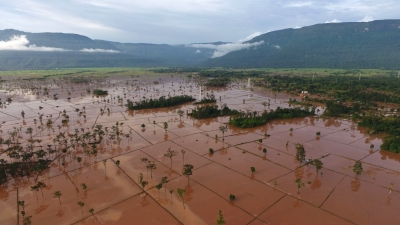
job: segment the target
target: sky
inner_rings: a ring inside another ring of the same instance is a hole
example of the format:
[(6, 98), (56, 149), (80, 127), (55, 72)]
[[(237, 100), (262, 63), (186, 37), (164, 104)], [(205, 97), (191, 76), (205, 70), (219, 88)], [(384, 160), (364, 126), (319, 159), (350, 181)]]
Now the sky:
[(400, 18), (400, 7), (399, 0), (302, 0), (295, 1), (289, 0), (59, 0), (0, 0), (0, 30), (7, 29), (14, 29), (29, 32), (53, 32), (74, 33), (84, 35), (94, 39), (131, 43), (179, 44), (204, 43), (220, 41), (236, 43), (241, 43), (263, 33), (288, 28), (297, 28), (317, 24), (333, 22), (365, 22), (376, 20)]

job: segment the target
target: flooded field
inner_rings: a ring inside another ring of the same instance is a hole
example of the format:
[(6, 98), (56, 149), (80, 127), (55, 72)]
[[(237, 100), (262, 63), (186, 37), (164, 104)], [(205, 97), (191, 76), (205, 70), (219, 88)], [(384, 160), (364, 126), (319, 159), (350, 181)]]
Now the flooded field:
[[(32, 80), (7, 80), (0, 91), (0, 97), (3, 104), (0, 109), (1, 136), (4, 140), (14, 131), (20, 129), (16, 144), (49, 151), (47, 158), (53, 160), (49, 169), (36, 176), (13, 178), (0, 186), (0, 225), (22, 224), (28, 215), (33, 224), (216, 224), (220, 209), (226, 224), (317, 224), (400, 224), (400, 156), (378, 149), (382, 142), (382, 137), (368, 135), (366, 130), (347, 120), (321, 118), (317, 115), (301, 119), (275, 120), (257, 128), (241, 129), (228, 125), (228, 130), (222, 134), (219, 127), (228, 123), (229, 117), (198, 120), (185, 115), (195, 107), (192, 103), (170, 108), (128, 111), (125, 106), (127, 99), (134, 100), (186, 94), (198, 99), (214, 91), (218, 104), (226, 104), (232, 109), (247, 111), (267, 111), (281, 107), (290, 107), (287, 102), (292, 96), (280, 93), (271, 93), (265, 90), (245, 88), (247, 81), (220, 89), (205, 89), (201, 96), (198, 84), (182, 76), (159, 76), (147, 77), (143, 75), (131, 77), (98, 78), (82, 83), (62, 79)], [(64, 143), (60, 139), (61, 132), (69, 140), (95, 130), (98, 125), (110, 129), (118, 129), (118, 136), (105, 135), (103, 139), (88, 141), (89, 147), (76, 144), (61, 157), (55, 157), (51, 150), (62, 151)], [(303, 144), (306, 152), (306, 159), (320, 159), (323, 163), (322, 169), (317, 172), (315, 166), (301, 164), (295, 159), (297, 143)], [(87, 88), (107, 90), (109, 95), (97, 98), (88, 92)], [(359, 159), (363, 164), (364, 172), (356, 177), (352, 167)], [(193, 165), (192, 176), (185, 176), (182, 169), (185, 164)], [(31, 189), (39, 180), (46, 185), (37, 191)], [(2, 154), (1, 159), (12, 161), (7, 154)], [(3, 153), (9, 146), (3, 143), (0, 149)], [(299, 188), (296, 179), (301, 179), (304, 185)], [(97, 151), (93, 154), (87, 151), (90, 146)], [(168, 150), (176, 152), (170, 157), (166, 156)], [(178, 109), (186, 113), (181, 117), (177, 114)], [(63, 113), (69, 116), (68, 122), (64, 122)], [(263, 106), (261, 102), (269, 102), (271, 106)], [(149, 167), (144, 158), (155, 165)], [(181, 197), (177, 189), (181, 189), (185, 192)], [(57, 191), (63, 195), (54, 196)], [(148, 182), (145, 186), (141, 181)]]

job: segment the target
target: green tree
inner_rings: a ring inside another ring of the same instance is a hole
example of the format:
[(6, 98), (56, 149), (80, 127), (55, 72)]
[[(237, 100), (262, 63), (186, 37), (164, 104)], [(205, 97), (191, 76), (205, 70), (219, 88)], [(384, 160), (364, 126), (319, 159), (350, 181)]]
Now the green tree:
[(188, 178), (188, 187), (189, 185), (189, 180), (190, 180), (189, 176), (192, 175), (192, 169), (194, 168), (193, 165), (189, 164), (185, 164), (183, 167), (183, 175), (187, 176)]
[(305, 186), (301, 179), (296, 179), (295, 181), (297, 185), (298, 190), (298, 194), (300, 194), (299, 191), (300, 188)]
[(313, 163), (316, 168), (317, 176), (319, 171), (321, 168), (322, 170), (323, 164), (323, 162), (319, 159), (315, 159), (314, 158)]
[(163, 123), (163, 127), (165, 131), (166, 133), (168, 128), (168, 123), (166, 122)]
[(185, 189), (178, 188), (177, 191), (178, 195), (181, 197), (183, 204), (184, 210), (185, 208), (185, 204), (183, 203), (185, 203), (184, 199), (186, 191)]
[(181, 120), (181, 118), (184, 114), (184, 110), (183, 112), (180, 108), (177, 112), (177, 113), (179, 116), (180, 118), (180, 122)]
[(170, 158), (171, 164), (171, 168), (172, 166), (172, 157), (179, 155), (177, 154), (179, 153), (173, 150), (170, 149), (172, 148), (168, 148), (168, 150), (166, 154), (164, 154), (164, 157), (166, 157)]
[(305, 160), (306, 154), (306, 152), (303, 145), (298, 143), (295, 144), (296, 152), (296, 160), (300, 162), (301, 163)]
[(226, 220), (225, 222), (221, 209), (219, 212), (219, 217), (216, 222), (217, 222), (217, 225), (221, 225), (226, 224)]

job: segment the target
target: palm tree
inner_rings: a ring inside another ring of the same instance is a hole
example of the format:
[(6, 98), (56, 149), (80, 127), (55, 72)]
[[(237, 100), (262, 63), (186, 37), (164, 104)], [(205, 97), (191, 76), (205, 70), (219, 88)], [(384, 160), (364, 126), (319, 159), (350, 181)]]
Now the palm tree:
[(43, 188), (47, 187), (46, 186), (46, 184), (42, 182), (38, 182), (37, 185), (40, 189), (42, 194), (43, 197)]
[(184, 114), (184, 110), (183, 112), (180, 108), (177, 112), (177, 113), (179, 116), (180, 118), (180, 122), (181, 120), (181, 118)]
[(185, 189), (178, 188), (177, 191), (178, 195), (182, 198), (183, 204), (184, 210), (185, 208), (184, 199), (186, 191)]
[(53, 193), (53, 197), (55, 198), (59, 198), (59, 202), (61, 206), (60, 196), (61, 198), (62, 194), (60, 191), (57, 191)]
[(83, 206), (86, 204), (84, 202), (80, 201), (77, 203), (81, 208), (82, 213), (83, 215)]
[(184, 163), (184, 156), (186, 152), (183, 148), (181, 151), (183, 158), (183, 165)]
[(183, 175), (184, 175), (188, 177), (188, 187), (189, 185), (189, 180), (190, 180), (189, 176), (192, 175), (192, 169), (194, 168), (193, 165), (189, 164), (185, 164), (183, 168)]
[(149, 169), (150, 169), (151, 173), (151, 179), (152, 177), (152, 170), (157, 168), (155, 162), (156, 161), (149, 161), (147, 164), (146, 168)]
[[(164, 184), (168, 183), (169, 181), (168, 182), (168, 177), (165, 176), (161, 178), (161, 183)], [(166, 190), (166, 184), (165, 186), (165, 192)]]
[(84, 183), (81, 183), (81, 186), (84, 191), (86, 191), (87, 187), (88, 186)]
[(228, 129), (227, 126), (220, 126), (219, 128), (219, 132), (220, 130), (223, 134), (223, 139), (221, 140), (224, 140), (224, 134), (227, 130)]
[(172, 148), (168, 148), (168, 150), (166, 154), (164, 154), (164, 157), (169, 157), (171, 162), (171, 168), (172, 166), (172, 157), (178, 155), (178, 152), (177, 152), (173, 150), (170, 149)]
[(300, 188), (305, 186), (301, 179), (296, 179), (295, 182), (297, 183), (298, 193), (299, 195), (299, 190)]
[(92, 207), (89, 211), (92, 215), (94, 221), (94, 209)]

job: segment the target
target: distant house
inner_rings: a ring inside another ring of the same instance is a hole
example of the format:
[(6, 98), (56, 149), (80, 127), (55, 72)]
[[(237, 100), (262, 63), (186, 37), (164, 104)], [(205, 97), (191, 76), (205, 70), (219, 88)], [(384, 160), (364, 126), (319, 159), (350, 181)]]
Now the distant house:
[(308, 91), (301, 91), (300, 97), (303, 98), (308, 95), (309, 95)]

